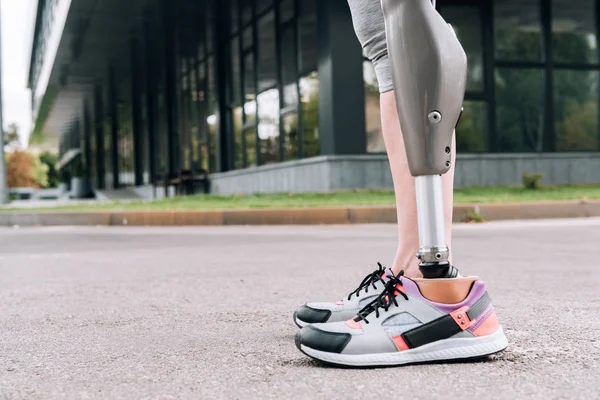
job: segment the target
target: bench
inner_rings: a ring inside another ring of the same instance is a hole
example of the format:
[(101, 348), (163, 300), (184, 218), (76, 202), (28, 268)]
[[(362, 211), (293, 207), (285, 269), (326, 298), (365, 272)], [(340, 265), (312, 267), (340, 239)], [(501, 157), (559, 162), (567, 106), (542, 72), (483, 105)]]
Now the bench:
[(174, 186), (176, 195), (182, 194), (189, 195), (194, 193), (195, 184), (201, 183), (203, 188), (203, 193), (207, 194), (210, 190), (209, 177), (207, 171), (203, 170), (203, 169), (196, 172), (188, 169), (183, 169), (176, 173), (168, 173), (161, 175), (157, 175), (154, 180), (153, 185), (155, 187), (164, 187), (164, 194), (165, 198), (169, 197), (168, 190), (169, 187)]

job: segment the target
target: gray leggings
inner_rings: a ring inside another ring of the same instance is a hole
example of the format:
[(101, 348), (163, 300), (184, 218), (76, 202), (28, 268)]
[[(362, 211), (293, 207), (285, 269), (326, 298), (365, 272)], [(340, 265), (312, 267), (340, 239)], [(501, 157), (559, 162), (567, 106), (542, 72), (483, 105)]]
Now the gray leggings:
[(388, 57), (385, 28), (385, 23), (383, 13), (381, 6), (381, 0), (347, 0), (349, 5), (355, 32), (358, 39), (363, 49), (365, 55), (373, 64), (378, 82), (380, 93), (387, 92), (393, 89), (392, 77)]

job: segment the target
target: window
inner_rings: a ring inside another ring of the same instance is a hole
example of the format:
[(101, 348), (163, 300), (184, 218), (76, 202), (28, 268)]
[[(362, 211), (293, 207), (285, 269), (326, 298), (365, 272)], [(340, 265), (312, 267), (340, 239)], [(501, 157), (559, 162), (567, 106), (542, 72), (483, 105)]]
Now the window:
[(314, 72), (300, 79), (299, 84), (302, 108), (302, 127), (303, 157), (312, 157), (320, 154), (319, 116), (319, 80), (317, 72)]
[(380, 106), (380, 96), (377, 78), (372, 63), (368, 60), (363, 60), (363, 75), (365, 91), (365, 111), (366, 129), (367, 151), (371, 153), (385, 152), (385, 145), (382, 133)]
[(259, 54), (258, 61), (259, 72), (258, 91), (260, 92), (272, 88), (277, 84), (277, 80), (275, 34), (275, 29), (274, 12), (271, 11), (263, 17), (260, 20), (258, 24), (259, 48), (258, 50)]
[(244, 133), (245, 159), (247, 168), (248, 167), (257, 165), (256, 148), (256, 129), (253, 125), (253, 127), (246, 129)]
[(598, 100), (599, 80), (598, 71), (585, 71), (559, 70), (554, 72), (554, 114), (557, 151), (598, 151)]
[(239, 29), (239, 15), (238, 0), (230, 0), (229, 6), (230, 8), (230, 21), (231, 33), (236, 33)]
[(258, 116), (259, 120), (258, 129), (258, 135), (260, 142), (260, 160), (261, 164), (266, 164), (279, 162), (279, 92), (276, 88), (263, 92), (258, 95)]
[(242, 136), (243, 115), (242, 110), (242, 106), (233, 108), (233, 123), (234, 149), (234, 167), (237, 169), (244, 167), (244, 160)]
[(468, 62), (467, 91), (472, 91), (481, 92), (483, 89), (483, 59), (482, 61), (483, 48), (481, 28), (481, 13), (479, 7), (467, 6), (454, 6), (450, 7), (442, 7), (440, 13), (449, 24), (451, 24), (467, 55)]
[(296, 105), (298, 103), (297, 82), (297, 73), (295, 37), (295, 32), (292, 26), (287, 25), (283, 30), (281, 34), (281, 65), (280, 65), (283, 84), (283, 102), (284, 106)]
[(215, 64), (214, 59), (212, 56), (207, 59), (208, 68), (207, 91), (206, 95), (207, 101), (207, 111), (208, 115), (207, 119), (208, 129), (208, 138), (207, 142), (208, 146), (208, 171), (214, 172), (219, 170), (218, 165), (218, 138), (217, 129), (219, 122), (219, 118), (216, 99)]
[(294, 112), (287, 114), (282, 118), (283, 124), (284, 143), (283, 144), (284, 152), (283, 156), (284, 160), (293, 160), (298, 158), (298, 121), (297, 114)]
[(241, 105), (241, 65), (239, 43), (239, 37), (232, 38), (231, 45), (231, 91), (232, 89), (231, 98), (231, 102), (236, 105)]
[(487, 103), (480, 101), (465, 101), (463, 105), (463, 113), (456, 129), (456, 142), (457, 152), (462, 153), (482, 152), (487, 150)]
[(596, 63), (598, 60), (595, 13), (595, 0), (580, 0), (576, 2), (565, 0), (552, 0), (552, 39), (553, 61), (563, 63)]
[(498, 146), (500, 151), (507, 152), (539, 152), (543, 150), (544, 90), (544, 72), (540, 69), (520, 69), (498, 68), (496, 72), (496, 100), (497, 104), (496, 113), (496, 132), (498, 136)]
[(245, 125), (255, 120), (256, 114), (256, 105), (255, 101), (256, 97), (256, 90), (254, 68), (254, 58), (253, 53), (249, 53), (245, 56), (243, 65), (244, 75), (244, 114), (245, 116), (244, 121)]
[[(295, 10), (295, 1), (293, 0), (283, 0), (280, 4), (280, 19), (281, 23), (285, 23), (289, 21), (294, 18)], [(307, 1), (305, 0), (299, 0), (302, 1)]]
[(301, 72), (316, 70), (317, 66), (317, 52), (318, 48), (317, 27), (317, 21), (316, 0), (299, 0), (300, 14), (300, 50)]
[(242, 41), (244, 51), (251, 49), (254, 44), (253, 32), (253, 28), (254, 27), (250, 26), (246, 28), (243, 30)]
[(252, 19), (253, 15), (253, 0), (240, 0), (241, 16), (241, 20), (242, 26), (246, 26)]
[(273, 5), (273, 0), (256, 0), (256, 12), (257, 16), (261, 14)]
[(540, 0), (503, 0), (494, 2), (494, 15), (495, 37), (496, 47), (495, 52), (497, 60), (512, 61), (542, 61), (541, 29)]

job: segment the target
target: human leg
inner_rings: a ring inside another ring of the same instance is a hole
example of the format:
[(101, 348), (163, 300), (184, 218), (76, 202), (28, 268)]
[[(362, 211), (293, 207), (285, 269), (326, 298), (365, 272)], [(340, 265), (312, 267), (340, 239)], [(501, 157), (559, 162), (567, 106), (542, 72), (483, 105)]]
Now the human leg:
[[(404, 270), (407, 277), (421, 277), (418, 266), (419, 262), (415, 257), (419, 244), (416, 199), (415, 179), (410, 173), (404, 141), (402, 134), (393, 87), (391, 70), (386, 40), (384, 15), (379, 1), (348, 0), (354, 27), (356, 34), (365, 54), (373, 64), (379, 86), (380, 95), (382, 129), (386, 150), (390, 165), (396, 201), (398, 236), (398, 244), (392, 268), (395, 273)], [(446, 242), (450, 249), (452, 221), (454, 166), (455, 154), (453, 141), (451, 153), (452, 161), (451, 170), (442, 177), (444, 194)]]
[[(345, 321), (307, 325), (297, 333), (295, 340), (298, 349), (312, 358), (337, 365), (362, 366), (402, 365), (423, 362), (478, 358), (502, 351), (508, 344), (483, 281), (476, 277), (454, 278), (458, 272), (449, 262), (447, 221), (448, 201), (443, 201), (445, 184), (441, 177), (453, 171), (454, 128), (459, 117), (466, 66), (466, 57), (456, 38), (428, 0), (383, 0), (389, 46), (394, 48), (390, 64), (394, 86), (393, 101), (382, 95), (382, 105), (398, 108), (397, 116), (388, 109), (390, 127), (385, 143), (392, 153), (390, 160), (395, 186), (414, 177), (414, 186), (418, 239), (419, 271), (429, 279), (409, 279), (402, 270), (397, 274), (387, 271), (385, 288), (377, 298), (359, 311), (356, 317)], [(361, 30), (357, 29), (359, 40), (368, 47), (373, 43), (368, 36), (361, 39)], [(405, 136), (400, 136), (401, 128), (391, 137), (396, 122), (403, 127)], [(409, 174), (397, 174), (403, 164)], [(406, 153), (402, 163), (399, 148)], [(416, 44), (408, 39), (419, 37)], [(359, 0), (349, 0), (351, 7)], [(407, 50), (410, 45), (419, 49)], [(384, 58), (378, 56), (373, 63)]]

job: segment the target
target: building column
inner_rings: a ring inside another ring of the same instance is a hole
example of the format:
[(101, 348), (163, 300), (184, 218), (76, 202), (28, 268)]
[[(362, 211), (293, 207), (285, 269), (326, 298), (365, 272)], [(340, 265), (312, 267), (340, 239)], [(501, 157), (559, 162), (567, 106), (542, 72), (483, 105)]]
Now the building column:
[(91, 142), (92, 138), (91, 129), (91, 119), (88, 102), (84, 100), (83, 119), (83, 127), (84, 147), (83, 151), (85, 156), (85, 178), (89, 180), (91, 177), (90, 172), (92, 157)]
[(157, 61), (155, 54), (155, 44), (153, 32), (153, 27), (148, 20), (145, 27), (145, 38), (146, 80), (146, 110), (147, 132), (149, 165), (150, 183), (153, 183), (157, 172), (157, 159), (156, 130), (157, 122), (156, 118), (157, 106), (157, 96), (155, 64)]
[(99, 189), (105, 189), (105, 164), (104, 141), (104, 119), (102, 86), (100, 84), (96, 84), (94, 88), (94, 115), (96, 147), (96, 162), (97, 184)]
[(108, 106), (109, 107), (111, 131), (111, 153), (113, 181), (113, 189), (119, 188), (119, 160), (118, 155), (119, 153), (118, 148), (119, 142), (118, 138), (119, 132), (118, 106), (117, 101), (118, 101), (117, 94), (116, 80), (114, 67), (110, 66), (109, 71)]
[(134, 166), (135, 186), (142, 186), (144, 182), (143, 154), (144, 142), (142, 120), (142, 106), (141, 102), (142, 93), (143, 65), (140, 61), (139, 42), (137, 38), (133, 37), (131, 41), (131, 71), (132, 109), (133, 139), (134, 153)]
[[(228, 76), (227, 72), (231, 67), (231, 60), (229, 55), (230, 45), (229, 40), (230, 24), (230, 10), (227, 3), (223, 1), (216, 1), (210, 11), (214, 13), (214, 24), (212, 24), (213, 34), (213, 47), (215, 50), (215, 93), (218, 110), (219, 119), (217, 131), (216, 161), (216, 167), (218, 172), (228, 171), (234, 169), (233, 162), (234, 147), (233, 142), (233, 128), (230, 123), (230, 116), (228, 110), (228, 98), (227, 94), (228, 84)], [(257, 147), (257, 162), (260, 154)]]
[(177, 43), (175, 32), (175, 25), (174, 6), (173, 2), (166, 0), (162, 0), (162, 9), (165, 43), (164, 49), (165, 53), (165, 74), (166, 94), (167, 128), (168, 160), (168, 173), (176, 173), (179, 168), (180, 150), (178, 144), (179, 134), (178, 130), (179, 126), (178, 116), (176, 59), (177, 55), (176, 47)]
[(318, 69), (320, 85), (319, 118), (319, 127), (321, 138), (321, 154), (325, 155), (338, 154), (364, 154), (366, 150), (365, 98), (363, 72), (363, 61), (362, 50), (354, 32), (351, 15), (346, 1), (317, 1), (318, 19)]

